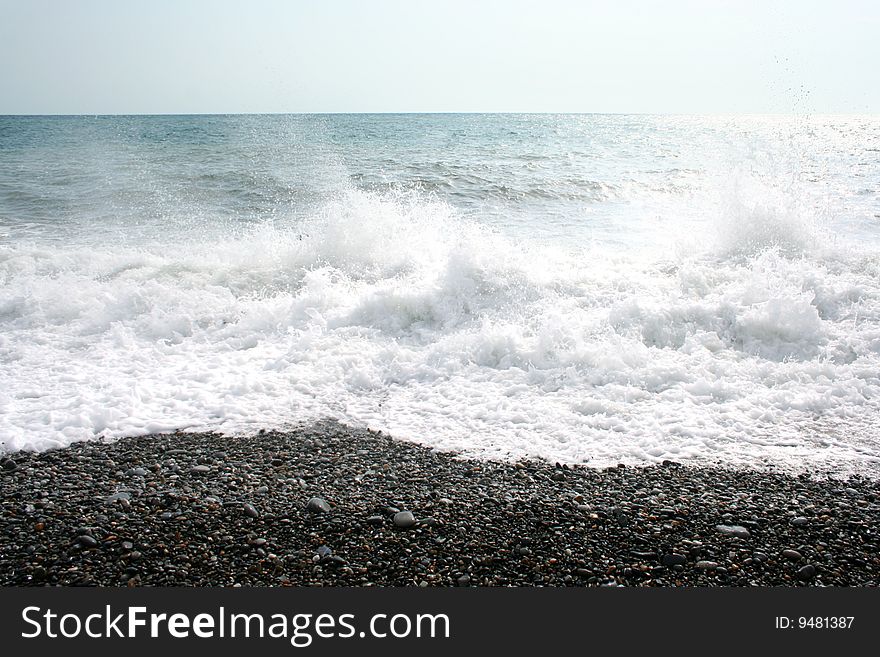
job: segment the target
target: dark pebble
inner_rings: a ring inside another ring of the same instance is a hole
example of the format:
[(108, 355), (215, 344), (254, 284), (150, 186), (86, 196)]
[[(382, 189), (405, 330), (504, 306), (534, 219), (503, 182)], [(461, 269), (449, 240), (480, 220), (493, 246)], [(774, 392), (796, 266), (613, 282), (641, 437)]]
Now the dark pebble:
[(313, 497), (308, 500), (306, 507), (307, 510), (312, 513), (328, 513), (332, 510), (330, 506), (323, 498), (317, 497)]
[(78, 537), (77, 542), (85, 548), (94, 548), (98, 546), (98, 542), (95, 538), (87, 534), (83, 534)]
[(682, 554), (664, 554), (661, 560), (664, 566), (671, 566), (682, 565), (687, 563), (687, 557)]
[(807, 564), (800, 568), (797, 573), (799, 579), (803, 580), (807, 580), (811, 579), (815, 576), (816, 572), (816, 567), (811, 564)]

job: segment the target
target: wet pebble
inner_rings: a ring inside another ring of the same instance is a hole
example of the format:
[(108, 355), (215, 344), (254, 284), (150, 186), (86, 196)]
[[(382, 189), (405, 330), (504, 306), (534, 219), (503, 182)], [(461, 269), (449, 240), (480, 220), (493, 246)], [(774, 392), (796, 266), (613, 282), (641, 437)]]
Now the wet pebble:
[(663, 555), (661, 561), (664, 566), (671, 566), (682, 565), (687, 563), (687, 557), (682, 554), (667, 554)]
[(797, 573), (798, 578), (802, 580), (810, 580), (815, 576), (816, 572), (816, 568), (811, 564), (807, 564), (800, 568)]
[(328, 513), (332, 510), (330, 506), (322, 497), (311, 497), (306, 504), (306, 509), (310, 512), (319, 514), (324, 513)]
[(77, 539), (78, 543), (85, 548), (94, 548), (98, 546), (98, 542), (95, 538), (91, 536), (86, 534), (82, 534)]

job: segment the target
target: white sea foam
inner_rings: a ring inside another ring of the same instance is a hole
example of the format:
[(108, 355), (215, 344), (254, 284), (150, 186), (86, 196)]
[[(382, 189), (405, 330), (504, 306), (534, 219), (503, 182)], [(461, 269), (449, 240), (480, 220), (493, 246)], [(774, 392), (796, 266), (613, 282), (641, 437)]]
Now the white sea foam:
[(622, 252), (588, 243), (549, 246), (504, 235), (467, 220), (445, 203), (419, 197), (348, 191), (293, 227), (256, 226), (225, 239), (222, 234), (141, 246), (53, 246), (13, 243), (0, 251), (0, 435), (7, 449), (43, 449), (76, 441), (184, 429), (244, 432), (332, 417), (440, 448), (494, 459), (538, 456), (560, 461), (600, 465), (682, 459), (791, 467), (849, 468), (879, 463), (880, 453), (875, 434), (880, 396), (880, 290), (876, 257), (826, 245), (784, 208), (743, 201), (728, 207), (730, 231), (710, 222), (700, 246), (677, 250), (635, 249)]

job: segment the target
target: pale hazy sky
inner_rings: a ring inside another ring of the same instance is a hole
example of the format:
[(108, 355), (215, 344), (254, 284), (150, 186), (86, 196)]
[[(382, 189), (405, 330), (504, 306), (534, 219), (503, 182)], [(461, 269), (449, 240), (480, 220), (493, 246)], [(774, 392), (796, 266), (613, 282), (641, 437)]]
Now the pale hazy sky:
[(532, 2), (477, 0), (287, 0), (131, 0), (0, 0), (0, 113), (144, 113), (434, 111), (671, 112), (880, 112), (880, 2), (873, 0), (758, 0), (536, 0)]

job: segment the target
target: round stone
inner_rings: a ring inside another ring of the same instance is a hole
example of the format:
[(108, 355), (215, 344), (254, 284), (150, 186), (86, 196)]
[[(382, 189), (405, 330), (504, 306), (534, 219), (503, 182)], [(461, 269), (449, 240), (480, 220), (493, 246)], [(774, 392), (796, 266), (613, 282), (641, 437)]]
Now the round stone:
[(317, 497), (313, 497), (306, 503), (306, 508), (309, 512), (316, 513), (328, 513), (332, 510), (330, 506), (323, 498)]
[(416, 523), (416, 520), (411, 511), (401, 511), (394, 514), (393, 521), (396, 526), (404, 529), (413, 527)]

